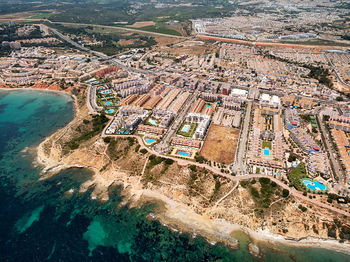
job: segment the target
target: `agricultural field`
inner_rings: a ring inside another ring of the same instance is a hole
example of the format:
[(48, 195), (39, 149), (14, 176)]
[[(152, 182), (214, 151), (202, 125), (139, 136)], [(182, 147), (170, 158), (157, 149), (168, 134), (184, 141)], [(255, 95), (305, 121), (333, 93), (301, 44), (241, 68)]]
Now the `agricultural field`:
[(236, 150), (238, 143), (239, 134), (240, 130), (234, 128), (221, 126), (212, 124), (210, 128), (202, 149), (200, 155), (209, 160), (221, 163), (228, 164), (232, 163), (234, 161)]

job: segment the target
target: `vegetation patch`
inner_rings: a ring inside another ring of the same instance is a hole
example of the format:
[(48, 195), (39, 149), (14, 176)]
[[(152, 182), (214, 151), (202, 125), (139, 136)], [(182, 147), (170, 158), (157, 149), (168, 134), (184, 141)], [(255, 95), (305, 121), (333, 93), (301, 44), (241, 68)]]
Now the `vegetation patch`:
[[(81, 143), (90, 139), (98, 134), (102, 132), (108, 121), (108, 119), (105, 115), (101, 114), (102, 115), (94, 115), (91, 122), (92, 124), (90, 129), (89, 130), (82, 133), (65, 144), (69, 149), (73, 150), (78, 148)], [(77, 129), (78, 132), (82, 132), (79, 126)]]
[(291, 171), (287, 176), (290, 182), (290, 184), (298, 190), (301, 191), (305, 191), (305, 189), (303, 185), (302, 184), (302, 179), (307, 177), (305, 166), (305, 165), (302, 161), (298, 166)]

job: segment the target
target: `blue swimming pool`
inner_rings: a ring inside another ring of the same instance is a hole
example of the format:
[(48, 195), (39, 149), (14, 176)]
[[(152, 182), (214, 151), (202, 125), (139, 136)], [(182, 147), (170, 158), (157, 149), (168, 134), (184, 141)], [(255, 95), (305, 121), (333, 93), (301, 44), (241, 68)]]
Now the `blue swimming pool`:
[(210, 105), (206, 105), (206, 108), (210, 108), (211, 106)]
[(114, 105), (112, 104), (114, 103), (109, 101), (105, 103), (106, 106), (110, 105)]
[(268, 147), (265, 147), (264, 152), (263, 151), (264, 155), (269, 156), (270, 155), (270, 151)]
[(145, 138), (145, 141), (149, 144), (151, 144), (156, 141), (155, 139), (147, 138)]
[(103, 90), (105, 88), (103, 86), (99, 86), (98, 88), (99, 90)]
[(190, 152), (181, 151), (177, 151), (176, 155), (177, 154), (181, 156), (185, 156), (189, 157), (190, 156)]
[(181, 131), (187, 133), (190, 129), (190, 125), (186, 124), (187, 125), (184, 125)]
[(156, 126), (157, 124), (155, 120), (151, 119), (149, 119), (148, 122), (153, 125)]
[(113, 109), (108, 109), (110, 110), (105, 110), (106, 113), (111, 114), (116, 110)]
[(306, 180), (303, 180), (304, 185), (309, 189), (313, 191), (322, 191), (326, 190), (326, 186), (323, 184), (319, 182), (315, 181), (313, 182), (309, 180), (305, 179)]
[(109, 90), (104, 90), (106, 91), (101, 91), (101, 94), (109, 94), (113, 91)]

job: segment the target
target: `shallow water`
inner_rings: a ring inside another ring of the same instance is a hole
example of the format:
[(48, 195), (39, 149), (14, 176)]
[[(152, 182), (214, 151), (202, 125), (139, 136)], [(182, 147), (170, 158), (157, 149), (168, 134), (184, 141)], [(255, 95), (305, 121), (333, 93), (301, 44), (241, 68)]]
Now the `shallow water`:
[[(106, 204), (89, 200), (92, 188), (83, 194), (78, 193), (79, 186), (90, 178), (92, 174), (88, 169), (72, 169), (66, 170), (45, 181), (38, 181), (41, 168), (33, 166), (34, 155), (23, 149), (34, 147), (47, 136), (73, 119), (73, 107), (71, 98), (63, 95), (36, 91), (0, 91), (0, 237), (0, 261), (252, 261), (256, 260), (247, 252), (248, 237), (240, 232), (234, 234), (242, 242), (239, 250), (231, 250), (222, 244), (212, 245), (200, 237), (192, 239), (189, 234), (180, 234), (169, 230), (156, 221), (147, 220), (146, 217), (155, 207), (149, 204), (140, 208), (117, 207), (121, 203), (120, 190), (117, 186), (110, 189), (110, 199)], [(350, 261), (349, 256), (322, 249), (288, 247), (280, 245), (273, 248), (266, 244), (261, 244), (265, 254), (261, 261)], [(73, 188), (73, 193), (66, 193)]]

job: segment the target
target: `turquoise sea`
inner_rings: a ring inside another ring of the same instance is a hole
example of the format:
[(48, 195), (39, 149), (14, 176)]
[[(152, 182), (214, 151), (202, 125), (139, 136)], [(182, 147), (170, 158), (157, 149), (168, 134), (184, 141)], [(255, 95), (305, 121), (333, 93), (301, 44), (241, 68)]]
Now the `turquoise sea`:
[[(106, 204), (88, 200), (92, 189), (83, 194), (76, 193), (79, 186), (93, 174), (89, 170), (79, 169), (66, 170), (44, 181), (38, 181), (40, 168), (33, 165), (34, 156), (33, 149), (47, 136), (73, 119), (73, 100), (68, 96), (36, 91), (2, 91), (0, 96), (0, 261), (150, 261), (301, 261), (350, 261), (350, 256), (325, 249), (288, 247), (280, 245), (274, 247), (262, 245), (263, 257), (255, 260), (247, 251), (248, 237), (238, 231), (236, 236), (241, 242), (239, 250), (232, 250), (221, 244), (211, 245), (201, 237), (191, 238), (189, 234), (182, 234), (169, 230), (158, 222), (146, 219), (147, 214), (153, 211), (154, 206), (148, 205), (138, 208), (118, 207), (121, 200), (119, 187), (110, 188), (110, 199)], [(65, 192), (72, 188), (76, 189), (71, 196)]]

